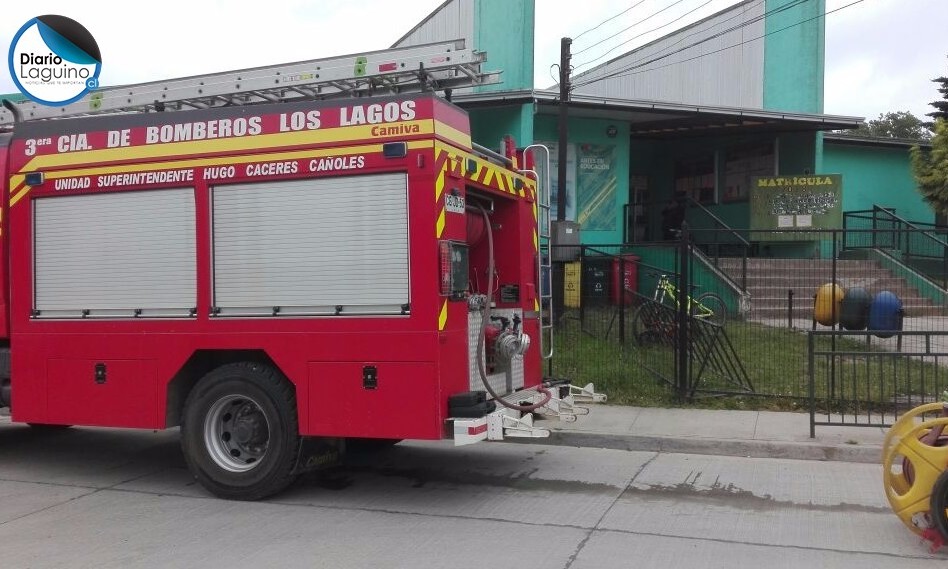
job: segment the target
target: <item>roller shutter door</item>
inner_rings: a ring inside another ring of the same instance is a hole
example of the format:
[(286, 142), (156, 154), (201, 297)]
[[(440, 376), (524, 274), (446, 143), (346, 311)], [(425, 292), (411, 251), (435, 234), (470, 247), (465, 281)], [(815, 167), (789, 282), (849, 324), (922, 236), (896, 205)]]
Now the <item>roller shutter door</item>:
[(214, 269), (214, 304), (218, 315), (249, 315), (402, 314), (409, 302), (407, 179), (405, 174), (397, 173), (219, 186), (213, 189)]
[(186, 316), (192, 315), (196, 304), (196, 262), (194, 190), (189, 188), (48, 197), (34, 200), (34, 290), (36, 315), (40, 318)]

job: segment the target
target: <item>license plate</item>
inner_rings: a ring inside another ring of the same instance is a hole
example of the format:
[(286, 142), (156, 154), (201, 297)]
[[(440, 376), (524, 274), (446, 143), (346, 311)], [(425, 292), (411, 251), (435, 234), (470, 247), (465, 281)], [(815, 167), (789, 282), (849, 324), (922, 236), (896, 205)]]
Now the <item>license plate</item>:
[(465, 201), (464, 197), (449, 194), (445, 196), (445, 207), (447, 212), (456, 213), (464, 213), (465, 209)]

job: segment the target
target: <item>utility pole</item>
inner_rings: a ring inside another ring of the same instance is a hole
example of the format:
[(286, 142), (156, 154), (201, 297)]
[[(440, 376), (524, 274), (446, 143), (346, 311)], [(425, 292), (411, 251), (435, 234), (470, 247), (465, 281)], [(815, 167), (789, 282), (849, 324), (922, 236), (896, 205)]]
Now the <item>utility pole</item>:
[(567, 161), (568, 117), (568, 104), (570, 96), (570, 63), (571, 57), (570, 50), (572, 39), (564, 36), (561, 40), (561, 51), (559, 79), (560, 87), (558, 131), (558, 172), (557, 219), (563, 221), (566, 217), (566, 195)]
[[(550, 253), (552, 262), (553, 312), (557, 321), (563, 315), (565, 304), (565, 260), (575, 261), (579, 258), (572, 258), (573, 252), (579, 252), (579, 248), (558, 248), (565, 236), (566, 215), (567, 177), (568, 106), (570, 95), (570, 55), (571, 38), (565, 37), (561, 39), (561, 53), (559, 73), (560, 95), (559, 99), (557, 185), (556, 220), (553, 224), (553, 230)], [(551, 360), (550, 375), (553, 372)]]

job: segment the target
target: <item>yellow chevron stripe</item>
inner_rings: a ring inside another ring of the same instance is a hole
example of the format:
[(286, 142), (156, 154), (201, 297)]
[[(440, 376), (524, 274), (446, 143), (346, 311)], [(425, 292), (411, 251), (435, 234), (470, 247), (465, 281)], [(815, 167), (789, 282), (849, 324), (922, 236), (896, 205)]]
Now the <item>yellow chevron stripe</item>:
[(448, 157), (445, 161), (439, 173), (435, 183), (435, 189), (436, 193), (435, 198), (436, 202), (440, 199), (444, 189), (447, 172), (452, 157)]
[(30, 191), (30, 187), (25, 187), (10, 199), (10, 207), (12, 207)]
[[(310, 145), (335, 142), (348, 142), (379, 138), (372, 136), (371, 131), (380, 125), (362, 125), (354, 126), (281, 133), (182, 142), (162, 143), (129, 147), (106, 149), (96, 149), (58, 154), (36, 156), (21, 168), (20, 172), (90, 163), (98, 163), (134, 159), (163, 158), (201, 153), (220, 152), (235, 152), (300, 145)], [(432, 135), (436, 129), (434, 121), (428, 119), (395, 123), (386, 126), (400, 125), (410, 127), (417, 125), (420, 132), (412, 134)]]
[(436, 224), (436, 238), (440, 238), (442, 235), (446, 224), (445, 218), (446, 212), (444, 207), (442, 207), (439, 214)]
[(439, 315), (438, 323), (438, 327), (439, 331), (443, 331), (445, 328), (448, 316), (448, 301), (445, 299), (443, 302)]
[[(46, 178), (50, 179), (141, 171), (147, 169), (147, 171), (233, 164), (237, 163), (275, 161), (370, 153), (382, 152), (382, 143), (349, 147), (274, 152), (263, 154), (199, 158), (140, 164), (128, 164), (54, 171), (48, 172)], [(432, 141), (410, 141), (407, 147), (412, 150), (432, 147)], [(31, 187), (27, 186), (11, 198), (10, 203), (11, 207), (29, 192)]]
[(535, 228), (533, 231), (533, 242), (535, 250), (536, 251), (540, 250), (539, 249), (539, 243), (538, 234)]
[(535, 297), (534, 302), (534, 310), (537, 312), (539, 312), (540, 308), (538, 300)]

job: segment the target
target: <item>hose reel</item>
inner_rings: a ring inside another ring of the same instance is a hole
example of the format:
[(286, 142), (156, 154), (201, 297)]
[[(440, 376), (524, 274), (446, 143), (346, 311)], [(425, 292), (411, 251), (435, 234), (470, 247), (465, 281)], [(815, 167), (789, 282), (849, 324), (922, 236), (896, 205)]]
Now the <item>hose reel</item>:
[[(893, 510), (907, 528), (930, 542), (932, 550), (936, 550), (948, 540), (948, 435), (943, 433), (948, 425), (948, 403), (938, 403), (920, 405), (900, 417), (887, 433), (883, 445), (883, 479), (886, 496)], [(939, 417), (924, 418), (938, 412)]]

